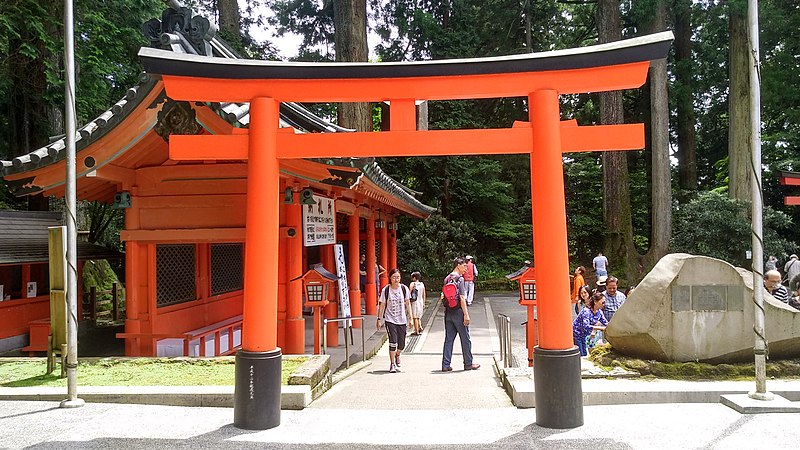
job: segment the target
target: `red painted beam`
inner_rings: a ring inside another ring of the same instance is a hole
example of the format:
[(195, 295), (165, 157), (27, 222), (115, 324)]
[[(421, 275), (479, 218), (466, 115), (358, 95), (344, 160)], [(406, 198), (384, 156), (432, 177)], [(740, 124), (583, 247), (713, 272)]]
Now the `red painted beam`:
[[(419, 156), (508, 154), (529, 154), (533, 145), (530, 128), (521, 123), (510, 129), (485, 129), (369, 132), (296, 134), (292, 133), (278, 133), (278, 159), (346, 157)], [(562, 139), (561, 150), (567, 152), (626, 150), (640, 149), (644, 147), (644, 124), (577, 126), (571, 121), (561, 122)], [(172, 135), (170, 139), (170, 160), (247, 160), (248, 135)]]

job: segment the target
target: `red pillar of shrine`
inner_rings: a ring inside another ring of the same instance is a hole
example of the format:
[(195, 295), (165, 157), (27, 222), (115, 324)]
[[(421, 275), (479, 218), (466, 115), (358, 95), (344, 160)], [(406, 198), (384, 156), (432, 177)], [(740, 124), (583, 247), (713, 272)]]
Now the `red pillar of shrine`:
[[(324, 267), (331, 273), (336, 274), (337, 272), (334, 253), (332, 244), (330, 245), (324, 245), (320, 247), (320, 257)], [(324, 309), (324, 318), (330, 319), (334, 319), (338, 317), (338, 286), (335, 286), (328, 291), (330, 303)], [(331, 322), (327, 324), (327, 346), (334, 347), (339, 345), (338, 340), (338, 336), (339, 323), (335, 322)]]
[(380, 228), (380, 265), (385, 269), (380, 278), (380, 288), (382, 289), (389, 283), (388, 272), (392, 267), (389, 266), (389, 255), (388, 247), (389, 249), (388, 232), (388, 222), (384, 220), (382, 222), (382, 228)]
[(234, 404), (234, 427), (245, 429), (269, 429), (280, 425), (281, 369), (281, 349), (277, 347), (277, 318), (279, 227), (279, 165), (277, 157), (277, 135), (279, 124), (279, 104), (275, 99), (259, 97), (250, 101), (250, 119), (246, 210), (245, 253), (242, 348), (236, 355)]
[(295, 192), (293, 196), (293, 203), (286, 206), (286, 226), (295, 230), (294, 235), (287, 239), (286, 254), (287, 278), (295, 281), (289, 281), (287, 286), (286, 343), (285, 350), (287, 354), (305, 354), (305, 322), (302, 312), (302, 293), (303, 287), (302, 282), (299, 278), (303, 275), (303, 253), (302, 224), (302, 212), (299, 193)]
[[(358, 208), (356, 208), (354, 213), (348, 217), (348, 267), (347, 274), (349, 290), (350, 309), (352, 317), (361, 317), (361, 296), (359, 284), (359, 264), (360, 260), (359, 249), (359, 219)], [(352, 321), (353, 327), (358, 328), (362, 327), (362, 321)]]
[[(391, 268), (398, 268), (397, 259), (397, 232), (396, 227), (397, 223), (393, 221), (391, 224), (391, 229), (388, 230), (388, 237), (389, 241), (388, 250), (388, 262), (387, 271)], [(387, 228), (389, 225), (387, 222)]]
[(572, 340), (571, 315), (569, 297), (569, 275), (567, 233), (558, 93), (553, 90), (542, 90), (531, 93), (527, 99), (533, 136), (533, 146), (530, 165), (537, 175), (531, 178), (534, 260), (537, 272), (537, 296), (539, 343), (534, 352), (534, 376), (537, 425), (550, 428), (575, 428), (583, 425), (583, 405), (581, 381), (580, 355)]
[[(278, 295), (277, 310), (277, 344), (281, 349), (286, 349), (286, 333), (287, 301), (288, 270), (286, 264), (278, 264), (278, 279), (279, 281), (277, 295)], [(285, 236), (281, 235), (279, 241), (279, 256), (287, 255), (288, 240)]]
[(365, 309), (367, 315), (377, 315), (377, 290), (376, 285), (378, 281), (376, 278), (377, 275), (375, 271), (376, 265), (376, 244), (375, 219), (367, 217), (366, 220), (366, 266), (367, 278), (365, 286)]

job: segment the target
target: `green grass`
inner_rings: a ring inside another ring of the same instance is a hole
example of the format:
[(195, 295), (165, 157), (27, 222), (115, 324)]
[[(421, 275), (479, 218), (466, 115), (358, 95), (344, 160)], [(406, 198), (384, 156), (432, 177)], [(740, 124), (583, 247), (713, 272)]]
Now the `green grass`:
[[(79, 361), (77, 382), (79, 386), (145, 386), (164, 385), (168, 386), (233, 385), (235, 373), (234, 358), (200, 359), (177, 358), (173, 359), (163, 358), (117, 359), (106, 358), (89, 362)], [(32, 386), (55, 387), (66, 387), (66, 379), (58, 378), (61, 369), (58, 363), (52, 375), (45, 375), (46, 363), (45, 359), (17, 360), (0, 361), (0, 386), (9, 387), (27, 387)], [(284, 358), (282, 362), (282, 372), (281, 381), (285, 386), (289, 377), (307, 358), (301, 357)]]

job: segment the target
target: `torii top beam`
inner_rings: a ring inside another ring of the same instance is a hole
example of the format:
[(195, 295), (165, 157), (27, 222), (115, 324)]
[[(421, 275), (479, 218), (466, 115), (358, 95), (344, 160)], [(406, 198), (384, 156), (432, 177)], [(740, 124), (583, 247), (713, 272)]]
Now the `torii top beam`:
[(650, 61), (665, 58), (673, 37), (671, 31), (616, 42), (573, 49), (497, 57), (389, 63), (323, 63), (279, 62), (205, 57), (143, 47), (139, 53), (147, 73), (163, 74), (169, 97), (180, 100), (209, 101), (247, 101), (259, 97), (268, 97), (280, 101), (317, 102), (357, 102), (402, 99), (435, 100), (526, 96), (535, 90), (552, 89), (562, 94), (630, 89), (641, 86), (645, 81)]

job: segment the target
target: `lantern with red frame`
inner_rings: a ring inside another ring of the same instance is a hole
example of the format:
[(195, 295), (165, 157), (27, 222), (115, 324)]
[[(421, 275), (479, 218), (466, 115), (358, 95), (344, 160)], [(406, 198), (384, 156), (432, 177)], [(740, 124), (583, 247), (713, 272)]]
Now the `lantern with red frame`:
[(309, 270), (300, 277), (303, 283), (305, 299), (305, 306), (313, 308), (314, 338), (314, 353), (319, 355), (321, 348), (321, 338), (320, 334), (321, 324), (321, 310), (331, 302), (328, 299), (330, 290), (333, 284), (338, 281), (338, 277), (323, 267), (322, 263), (318, 263), (311, 266)]
[(519, 303), (524, 306), (536, 306), (536, 271), (529, 261), (526, 261), (524, 266), (515, 272), (505, 276), (512, 281), (518, 281), (520, 296)]
[(538, 336), (537, 315), (535, 310), (536, 304), (536, 270), (530, 262), (526, 261), (522, 268), (513, 273), (505, 276), (507, 279), (518, 282), (520, 295), (519, 303), (527, 308), (526, 336), (526, 345), (528, 352), (528, 360), (529, 366), (533, 366), (533, 360), (534, 348), (538, 343)]

